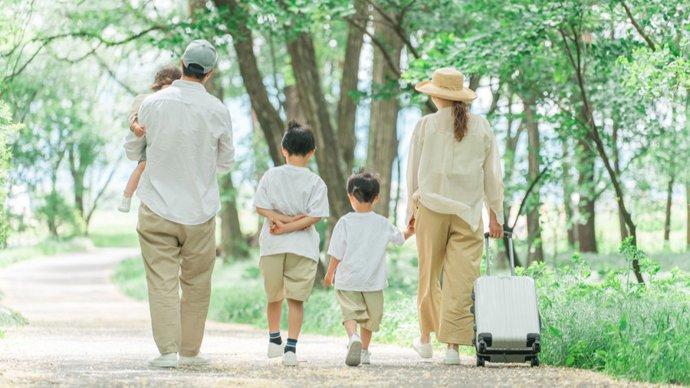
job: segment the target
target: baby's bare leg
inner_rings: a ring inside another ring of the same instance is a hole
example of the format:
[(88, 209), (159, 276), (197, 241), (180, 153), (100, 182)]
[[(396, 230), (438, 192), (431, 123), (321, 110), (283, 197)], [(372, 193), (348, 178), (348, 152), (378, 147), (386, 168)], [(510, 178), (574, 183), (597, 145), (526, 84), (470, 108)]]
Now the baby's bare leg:
[(141, 176), (145, 169), (146, 161), (140, 161), (132, 173), (127, 183), (126, 187), (124, 191), (124, 196), (128, 198), (132, 197), (138, 186)]

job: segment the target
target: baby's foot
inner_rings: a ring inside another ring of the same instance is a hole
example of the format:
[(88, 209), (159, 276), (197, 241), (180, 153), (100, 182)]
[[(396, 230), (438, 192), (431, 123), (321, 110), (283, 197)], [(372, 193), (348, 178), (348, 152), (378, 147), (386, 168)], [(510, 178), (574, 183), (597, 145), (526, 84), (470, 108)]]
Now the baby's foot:
[(120, 204), (117, 209), (121, 212), (126, 213), (130, 212), (132, 198), (131, 197), (123, 196)]

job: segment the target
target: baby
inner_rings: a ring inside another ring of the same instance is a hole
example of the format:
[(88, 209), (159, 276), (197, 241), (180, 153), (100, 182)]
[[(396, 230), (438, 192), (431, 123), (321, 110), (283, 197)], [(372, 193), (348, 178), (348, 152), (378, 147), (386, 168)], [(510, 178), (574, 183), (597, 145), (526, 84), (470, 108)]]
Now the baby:
[[(142, 158), (138, 163), (131, 175), (126, 185), (120, 205), (118, 206), (118, 210), (126, 213), (130, 211), (132, 197), (139, 183), (140, 178), (145, 168), (146, 162), (146, 154), (144, 150)], [(155, 76), (154, 82), (150, 88), (154, 93), (169, 86), (172, 82), (181, 78), (182, 74), (179, 68), (171, 66), (166, 66), (158, 71)], [(139, 139), (145, 135), (145, 128), (139, 124), (137, 115), (140, 107), (145, 98), (152, 93), (142, 94), (135, 97), (130, 111), (129, 120), (129, 128)]]
[[(349, 366), (370, 363), (369, 346), (373, 332), (378, 331), (383, 314), (383, 289), (387, 286), (386, 249), (389, 242), (401, 246), (414, 232), (412, 225), (403, 233), (384, 217), (375, 213), (372, 208), (379, 200), (380, 183), (375, 175), (363, 171), (353, 175), (348, 179), (347, 186), (349, 200), (354, 211), (347, 214), (338, 221), (332, 234), (328, 252), (331, 259), (324, 281), (325, 286), (335, 285), (337, 300), (341, 308), (343, 324), (349, 337), (348, 351), (345, 362)], [(356, 332), (359, 323), (361, 335)]]

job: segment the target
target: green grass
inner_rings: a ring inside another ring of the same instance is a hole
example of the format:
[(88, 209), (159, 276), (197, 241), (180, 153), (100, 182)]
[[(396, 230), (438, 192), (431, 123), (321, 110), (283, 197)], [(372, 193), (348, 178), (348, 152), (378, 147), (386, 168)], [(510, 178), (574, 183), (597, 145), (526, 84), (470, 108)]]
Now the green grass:
[(90, 240), (83, 238), (74, 238), (67, 240), (55, 240), (49, 239), (32, 246), (11, 248), (4, 249), (0, 250), (0, 268), (3, 268), (14, 263), (41, 256), (48, 256), (71, 252), (85, 252), (92, 248), (93, 244)]
[[(643, 255), (642, 264), (650, 280), (645, 288), (629, 281), (628, 266), (623, 256), (623, 265), (615, 270), (605, 271), (598, 282), (592, 282), (589, 262), (576, 255), (570, 261), (555, 268), (538, 263), (523, 271), (536, 278), (543, 325), (542, 334), (543, 349), (541, 357), (544, 364), (591, 369), (634, 380), (650, 382), (690, 384), (690, 357), (686, 354), (690, 346), (690, 274), (678, 269), (667, 269), (664, 276), (659, 276), (660, 266)], [(257, 263), (255, 259), (225, 265), (219, 261), (214, 272), (212, 297), (209, 314), (210, 319), (266, 327), (265, 299)], [(374, 341), (380, 343), (392, 343), (406, 346), (417, 333), (416, 290), (416, 257), (413, 250), (407, 247), (392, 252), (389, 268), (390, 287), (385, 290), (385, 313), (380, 332), (375, 334)], [(305, 308), (304, 332), (328, 335), (343, 335), (339, 309), (332, 290), (315, 289)], [(121, 263), (113, 279), (127, 295), (139, 299), (146, 299), (146, 287), (141, 258), (134, 258)], [(464, 352), (473, 354), (468, 347)]]

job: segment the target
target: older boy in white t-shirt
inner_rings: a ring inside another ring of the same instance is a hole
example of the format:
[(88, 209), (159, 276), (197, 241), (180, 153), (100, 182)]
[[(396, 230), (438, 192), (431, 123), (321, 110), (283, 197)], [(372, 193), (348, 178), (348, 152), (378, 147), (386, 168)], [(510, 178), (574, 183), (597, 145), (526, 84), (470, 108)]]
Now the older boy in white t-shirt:
[[(297, 366), (296, 350), (297, 340), (301, 330), (303, 315), (303, 303), (310, 296), (314, 283), (319, 257), (319, 236), (314, 226), (321, 218), (329, 216), (329, 205), (327, 197), (327, 187), (321, 178), (306, 167), (315, 151), (315, 141), (311, 131), (292, 120), (282, 140), (282, 151), (287, 164), (269, 169), (260, 180), (255, 197), (254, 204), (259, 214), (267, 218), (260, 235), (260, 265), (267, 297), (267, 316), (269, 332), (268, 358), (283, 356), (283, 364), (289, 366)], [(287, 344), (283, 345), (280, 333), (280, 324), (283, 298), (288, 300), (288, 335)]]
[[(401, 246), (415, 231), (410, 227), (403, 233), (382, 216), (372, 211), (373, 207), (378, 201), (380, 183), (374, 174), (361, 172), (351, 176), (347, 183), (348, 198), (355, 212), (351, 212), (341, 218), (336, 225), (332, 234), (328, 253), (332, 258), (323, 284), (328, 287), (335, 282), (336, 296), (341, 308), (343, 322), (349, 338), (348, 351), (345, 363), (350, 366), (370, 363), (369, 346), (373, 332), (378, 332), (383, 313), (383, 290), (387, 285), (386, 248), (389, 242)], [(361, 337), (357, 332), (357, 324), (360, 325)]]

